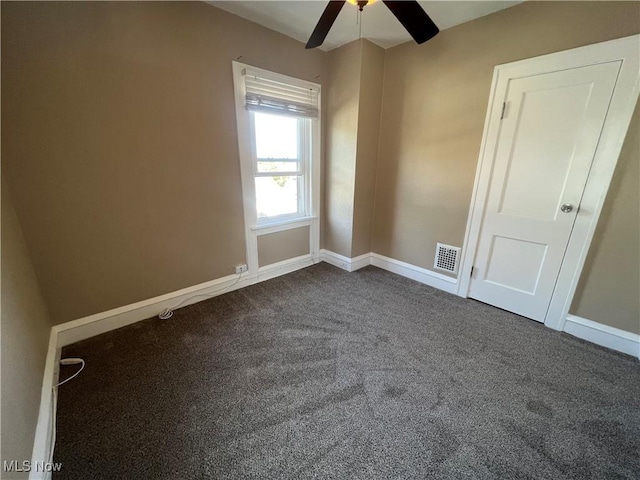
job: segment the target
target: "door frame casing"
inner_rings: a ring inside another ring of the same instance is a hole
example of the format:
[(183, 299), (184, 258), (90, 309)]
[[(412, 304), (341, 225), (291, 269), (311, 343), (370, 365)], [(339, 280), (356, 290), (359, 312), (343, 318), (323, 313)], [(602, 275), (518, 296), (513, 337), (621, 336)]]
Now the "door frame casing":
[(507, 87), (511, 79), (610, 62), (620, 62), (620, 69), (583, 195), (544, 322), (546, 326), (558, 330), (563, 330), (584, 264), (590, 246), (640, 91), (640, 34), (496, 66), (494, 72), (466, 229), (462, 252), (457, 295), (467, 298), (471, 281), (471, 273), (477, 251), (480, 232), (487, 200), (500, 127), (502, 104), (506, 101)]

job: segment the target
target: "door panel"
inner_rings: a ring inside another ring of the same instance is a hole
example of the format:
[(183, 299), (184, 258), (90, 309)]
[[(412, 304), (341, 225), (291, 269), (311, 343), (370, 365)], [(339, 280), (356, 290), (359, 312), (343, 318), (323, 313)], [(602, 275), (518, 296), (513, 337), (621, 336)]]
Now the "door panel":
[[(539, 321), (544, 321), (600, 135), (620, 66), (618, 61), (509, 80), (505, 106), (495, 153), (493, 170), (482, 224), (469, 296)], [(565, 214), (560, 210), (563, 204), (573, 204), (573, 209)]]
[[(500, 200), (499, 213), (542, 219), (555, 219), (557, 208), (573, 162), (573, 151), (579, 136), (592, 86), (583, 84), (572, 88), (550, 89), (539, 91), (522, 92), (519, 113), (514, 134), (513, 150), (507, 166), (507, 174), (504, 184), (504, 190)], [(540, 195), (539, 189), (529, 187), (532, 185), (544, 185), (544, 196)], [(559, 97), (564, 97), (562, 102), (554, 101)]]
[(548, 246), (543, 244), (505, 237), (495, 236), (492, 239), (492, 244), (487, 265), (486, 281), (495, 285), (522, 292), (532, 294), (536, 291)]

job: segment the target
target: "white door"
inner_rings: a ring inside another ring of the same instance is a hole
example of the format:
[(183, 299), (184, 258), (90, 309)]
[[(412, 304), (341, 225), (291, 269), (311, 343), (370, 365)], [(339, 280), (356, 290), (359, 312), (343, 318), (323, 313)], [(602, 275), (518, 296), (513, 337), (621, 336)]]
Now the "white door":
[(539, 321), (544, 321), (576, 217), (620, 68), (618, 61), (510, 79), (508, 83), (489, 187), (469, 291), (470, 297)]

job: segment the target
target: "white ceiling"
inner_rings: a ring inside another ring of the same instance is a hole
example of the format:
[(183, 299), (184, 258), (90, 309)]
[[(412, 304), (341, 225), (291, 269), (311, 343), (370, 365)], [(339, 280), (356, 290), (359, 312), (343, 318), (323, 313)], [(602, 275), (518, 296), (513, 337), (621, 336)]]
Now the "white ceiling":
[[(300, 41), (306, 43), (328, 1), (304, 0), (272, 1), (267, 0), (255, 1), (208, 1), (212, 5)], [(473, 1), (419, 1), (421, 5), (441, 30), (502, 10), (522, 2), (520, 1), (494, 1), (477, 0)], [(385, 49), (411, 40), (410, 36), (381, 0), (376, 0), (374, 3), (367, 5), (362, 13), (362, 29), (361, 36), (368, 39)], [(359, 38), (358, 10), (355, 5), (346, 2), (321, 48), (327, 51), (350, 42)]]

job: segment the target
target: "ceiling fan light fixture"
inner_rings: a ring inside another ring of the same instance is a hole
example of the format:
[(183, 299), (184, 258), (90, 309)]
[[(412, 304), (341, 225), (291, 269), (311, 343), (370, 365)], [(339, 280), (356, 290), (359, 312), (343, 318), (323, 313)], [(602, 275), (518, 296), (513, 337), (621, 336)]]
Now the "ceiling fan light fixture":
[(358, 7), (361, 12), (365, 6), (371, 4), (375, 2), (375, 0), (347, 0), (347, 2), (353, 5)]
[[(439, 33), (439, 29), (433, 21), (419, 4), (417, 0), (382, 0), (392, 13), (405, 28), (416, 43), (421, 44), (432, 38)], [(348, 2), (357, 6), (361, 12), (365, 6), (373, 2), (373, 0), (330, 0), (327, 5), (310, 38), (305, 47), (308, 49), (320, 46), (324, 41), (330, 29), (337, 17), (344, 4)]]

